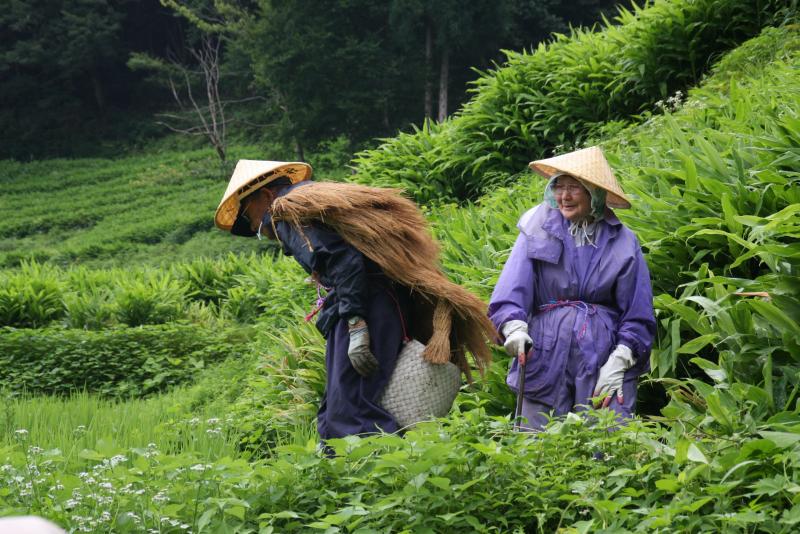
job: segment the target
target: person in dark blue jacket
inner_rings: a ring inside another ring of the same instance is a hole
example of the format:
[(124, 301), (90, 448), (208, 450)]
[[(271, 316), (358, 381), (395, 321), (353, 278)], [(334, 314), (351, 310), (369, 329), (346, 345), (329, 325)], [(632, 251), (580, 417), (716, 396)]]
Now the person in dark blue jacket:
[[(285, 254), (293, 257), (327, 294), (319, 299), (317, 327), (326, 339), (326, 389), (318, 414), (318, 429), (322, 440), (369, 433), (402, 431), (394, 417), (381, 406), (381, 397), (393, 373), (405, 342), (413, 339), (425, 346), (420, 357), (430, 365), (455, 364), (471, 381), (471, 369), (465, 354), (472, 354), (477, 368), (482, 374), (493, 358), (487, 342), (498, 336), (485, 311), (487, 306), (481, 299), (448, 279), (440, 267), (439, 248), (420, 209), (396, 190), (370, 187), (352, 183), (310, 182), (311, 167), (304, 163), (240, 160), (215, 215), (215, 225), (238, 236), (266, 236), (279, 241)], [(428, 397), (445, 399), (454, 392), (442, 380)], [(420, 384), (404, 374), (410, 390)]]
[[(328, 294), (319, 303), (317, 327), (326, 340), (326, 390), (318, 412), (318, 430), (322, 440), (382, 431), (393, 432), (399, 430), (396, 421), (379, 403), (380, 396), (393, 372), (404, 338), (405, 313), (409, 296), (406, 288), (390, 280), (376, 264), (343, 239), (339, 234), (321, 222), (316, 222), (299, 230), (285, 221), (272, 221), (270, 207), (274, 200), (297, 188), (308, 187), (311, 168), (303, 163), (262, 162), (243, 160), (237, 166), (232, 180), (215, 218), (216, 224), (235, 235), (248, 236), (264, 235), (279, 241), (285, 254), (293, 257)], [(236, 197), (236, 215), (232, 218), (232, 197)]]

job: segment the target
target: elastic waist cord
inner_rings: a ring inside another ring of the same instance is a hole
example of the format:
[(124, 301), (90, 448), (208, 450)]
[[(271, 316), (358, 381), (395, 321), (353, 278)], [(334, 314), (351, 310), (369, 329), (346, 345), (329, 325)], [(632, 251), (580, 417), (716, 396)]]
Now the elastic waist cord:
[(566, 307), (571, 307), (577, 309), (581, 314), (581, 325), (578, 334), (578, 339), (582, 339), (584, 336), (588, 327), (588, 317), (595, 314), (597, 310), (596, 305), (577, 300), (558, 300), (552, 299), (547, 303), (539, 306), (539, 310), (543, 312), (551, 311), (557, 308)]

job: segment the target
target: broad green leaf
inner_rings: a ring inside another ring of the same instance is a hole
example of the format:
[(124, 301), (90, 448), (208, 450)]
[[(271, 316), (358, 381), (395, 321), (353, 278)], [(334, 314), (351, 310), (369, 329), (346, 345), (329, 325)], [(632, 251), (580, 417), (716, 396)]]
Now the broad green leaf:
[(687, 458), (692, 461), (701, 463), (708, 464), (708, 460), (703, 452), (699, 448), (695, 443), (691, 443), (688, 448), (687, 454)]
[(703, 358), (696, 357), (689, 360), (694, 364), (703, 369), (705, 373), (717, 383), (721, 383), (727, 381), (728, 377), (726, 372), (717, 365)]
[(758, 300), (749, 301), (750, 306), (754, 308), (758, 314), (762, 316), (772, 324), (778, 328), (791, 332), (795, 335), (800, 335), (800, 326), (792, 320), (782, 311), (770, 303)]
[(224, 512), (225, 514), (230, 515), (239, 519), (240, 520), (244, 521), (245, 516), (246, 512), (246, 508), (242, 506), (229, 506), (225, 507)]
[(680, 485), (678, 481), (674, 478), (667, 478), (663, 479), (660, 479), (655, 482), (656, 488), (672, 493), (676, 493), (680, 489)]
[(700, 336), (691, 340), (680, 347), (677, 352), (681, 354), (695, 354), (704, 347), (710, 343), (712, 343), (718, 338), (718, 334), (705, 334), (707, 335)]
[(758, 433), (764, 438), (768, 440), (780, 448), (785, 448), (793, 446), (800, 441), (800, 432), (795, 433), (770, 431), (762, 431)]
[(790, 509), (784, 510), (780, 520), (781, 523), (791, 525), (796, 525), (800, 523), (800, 504), (796, 504)]

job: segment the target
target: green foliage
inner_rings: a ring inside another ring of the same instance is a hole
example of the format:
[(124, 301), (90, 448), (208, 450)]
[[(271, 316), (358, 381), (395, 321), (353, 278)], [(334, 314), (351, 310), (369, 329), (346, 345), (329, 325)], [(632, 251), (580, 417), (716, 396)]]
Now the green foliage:
[(221, 361), (236, 354), (235, 346), (226, 341), (226, 332), (212, 332), (196, 325), (170, 324), (104, 330), (100, 332), (51, 328), (31, 329), (16, 329), (7, 327), (0, 329), (0, 381), (12, 390), (39, 393), (66, 394), (84, 389), (107, 396), (129, 397), (150, 394), (192, 379), (193, 374), (208, 364)]
[(160, 450), (168, 454), (197, 453), (213, 458), (236, 454), (236, 431), (232, 419), (217, 408), (208, 406), (193, 406), (191, 411), (182, 406), (188, 392), (183, 388), (177, 388), (170, 393), (143, 399), (128, 399), (123, 402), (116, 399), (106, 399), (84, 392), (79, 392), (69, 396), (32, 396), (0, 390), (3, 405), (0, 413), (0, 448), (16, 445), (15, 430), (26, 429), (26, 441), (51, 449), (56, 448), (62, 450), (64, 462), (83, 465), (88, 459), (83, 451), (95, 449), (96, 454), (153, 443)]
[[(236, 238), (213, 227), (213, 217), (235, 163), (221, 164), (211, 152), (181, 145), (155, 146), (152, 152), (116, 159), (51, 160), (26, 163), (0, 159), (0, 174), (4, 178), (3, 201), (0, 205), (0, 267), (15, 267), (26, 261), (47, 261), (61, 265), (108, 266), (126, 266), (132, 264), (164, 265), (179, 261), (192, 261), (198, 257), (224, 257), (231, 253), (277, 250), (274, 244)], [(346, 158), (347, 148), (340, 142), (331, 142), (321, 151), (308, 154), (308, 159), (315, 167), (315, 175), (322, 179), (341, 180), (349, 173), (341, 164)], [(273, 145), (260, 146), (229, 146), (230, 163), (242, 159), (290, 159), (294, 156)]]
[[(338, 455), (334, 458), (320, 457), (313, 442), (280, 446), (272, 458), (253, 462), (220, 457), (211, 444), (190, 448), (179, 455), (160, 450), (155, 444), (144, 447), (115, 447), (99, 443), (76, 455), (35, 442), (26, 432), (14, 433), (17, 442), (0, 450), (7, 463), (0, 470), (0, 483), (11, 491), (0, 492), (0, 508), (27, 511), (55, 519), (73, 530), (89, 524), (116, 532), (136, 532), (164, 524), (194, 531), (306, 532), (314, 529), (330, 532), (557, 532), (749, 531), (790, 533), (798, 522), (796, 505), (800, 414), (795, 410), (783, 412), (757, 427), (746, 419), (734, 419), (733, 434), (716, 434), (712, 423), (689, 419), (690, 409), (679, 411), (683, 425), (670, 430), (660, 425), (635, 422), (615, 431), (616, 421), (605, 412), (569, 416), (535, 438), (511, 432), (508, 419), (489, 417), (478, 408), (437, 423), (421, 425), (404, 436), (354, 437), (331, 442)], [(65, 470), (84, 471), (82, 477), (60, 475)]]
[(139, 326), (145, 324), (162, 324), (178, 319), (184, 306), (183, 299), (186, 289), (168, 275), (151, 274), (143, 280), (122, 280), (116, 296), (116, 315), (120, 322), (129, 326)]
[(201, 257), (185, 263), (176, 264), (174, 268), (178, 276), (187, 286), (187, 295), (194, 299), (198, 299), (205, 302), (219, 303), (225, 295), (227, 288), (233, 284), (235, 276), (243, 273), (247, 267), (246, 257), (230, 254), (225, 261), (217, 261)]
[(22, 264), (21, 268), (17, 273), (0, 273), (0, 325), (31, 327), (41, 326), (61, 317), (64, 311), (61, 303), (62, 291), (62, 286), (51, 267), (31, 262)]
[[(378, 136), (389, 135), (434, 113), (433, 103), (453, 110), (465, 99), (467, 83), (475, 77), (472, 67), (489, 65), (501, 55), (500, 49), (531, 47), (555, 31), (566, 31), (570, 25), (594, 24), (602, 10), (614, 4), (613, 0), (583, 0), (578, 7), (574, 2), (542, 0), (474, 0), (468, 3), (452, 0), (433, 3), (410, 0), (375, 1), (363, 0), (327, 4), (324, 10), (302, 1), (275, 2), (264, 0), (244, 4), (214, 2), (214, 8), (234, 4), (240, 12), (228, 11), (226, 24), (231, 56), (244, 57), (253, 83), (268, 100), (270, 134), (295, 142), (299, 156), (305, 146), (342, 135), (356, 145)], [(201, 28), (205, 24), (194, 14), (194, 19)]]
[[(773, 409), (793, 402), (793, 386), (800, 355), (797, 350), (800, 288), (797, 281), (800, 250), (797, 243), (800, 203), (795, 172), (800, 135), (797, 64), (800, 38), (795, 27), (765, 30), (764, 34), (741, 48), (753, 52), (754, 62), (743, 62), (740, 50), (724, 59), (705, 85), (689, 94), (687, 102), (673, 113), (651, 119), (607, 143), (607, 151), (627, 186), (637, 197), (636, 211), (620, 215), (637, 232), (646, 254), (657, 295), (655, 302), (660, 324), (659, 342), (651, 360), (655, 377), (695, 376), (699, 371), (691, 359), (698, 355), (725, 364), (728, 377), (766, 389)], [(735, 295), (742, 292), (767, 292), (771, 299)], [(748, 76), (743, 78), (736, 74), (740, 67)]]
[[(643, 114), (641, 126), (607, 125), (602, 144), (635, 207), (618, 213), (639, 236), (653, 275), (659, 331), (649, 379), (667, 389), (668, 401), (659, 416), (620, 425), (607, 410), (569, 415), (534, 437), (510, 431), (512, 396), (503, 382), (508, 360), (500, 351), (484, 380), (463, 389), (449, 418), (417, 427), (405, 435), (332, 440), (337, 457), (322, 457), (316, 449), (313, 414), (325, 383), (323, 344), (312, 324), (299, 320), (314, 294), (297, 265), (276, 255), (220, 257), (212, 247), (202, 250), (210, 258), (155, 268), (61, 269), (33, 262), (3, 273), (3, 283), (48, 280), (64, 301), (61, 319), (75, 326), (108, 328), (108, 314), (122, 288), (153, 276), (181, 295), (181, 316), (195, 322), (93, 331), (5, 328), (0, 335), (0, 374), (0, 382), (65, 393), (56, 387), (71, 381), (73, 390), (88, 387), (84, 372), (93, 372), (91, 389), (114, 395), (140, 395), (190, 379), (193, 358), (209, 362), (231, 357), (218, 367), (204, 369), (199, 385), (148, 400), (120, 403), (117, 411), (84, 395), (69, 400), (4, 398), (0, 414), (0, 513), (34, 513), (56, 520), (68, 528), (134, 532), (145, 530), (300, 532), (449, 532), (794, 532), (800, 522), (800, 372), (800, 284), (798, 280), (800, 107), (797, 28), (790, 25), (765, 31), (741, 50), (724, 58), (700, 88)], [(514, 240), (518, 216), (541, 199), (542, 178), (522, 173), (511, 186), (496, 188), (475, 203), (425, 208), (433, 230), (442, 243), (442, 263), (451, 278), (487, 298)], [(48, 181), (14, 179), (8, 190), (54, 189)], [(104, 425), (70, 436), (96, 410)], [(416, 151), (400, 152), (412, 178)], [(14, 220), (18, 228), (30, 227), (31, 211)], [(34, 164), (15, 168), (15, 176), (42, 170)], [(224, 413), (223, 421), (208, 422), (210, 413)], [(18, 196), (17, 211), (30, 209)], [(107, 420), (119, 412), (119, 425)]]
[(615, 26), (608, 23), (601, 33), (575, 29), (570, 36), (559, 35), (549, 45), (541, 44), (534, 52), (508, 53), (507, 64), (483, 75), (474, 83), (474, 97), (452, 120), (387, 140), (378, 148), (360, 153), (356, 158), (359, 181), (379, 185), (404, 187), (417, 201), (474, 199), (500, 182), (506, 184), (517, 179), (529, 161), (581, 144), (593, 130), (608, 121), (633, 119), (656, 103), (698, 81), (718, 55), (755, 34), (788, 4), (784, 1), (684, 0), (675, 2), (657, 1), (631, 11), (621, 10)]
[[(289, 443), (305, 443), (316, 434), (315, 418), (317, 402), (325, 388), (325, 353), (324, 342), (312, 323), (301, 323), (288, 326), (278, 332), (271, 332), (267, 324), (260, 325), (259, 334), (251, 341), (250, 350), (259, 357), (257, 366), (249, 373), (245, 381), (244, 392), (230, 407), (231, 414), (237, 422), (241, 437), (241, 448), (257, 456), (269, 455), (278, 445)], [(304, 439), (298, 440), (298, 434)]]
[(147, 137), (157, 137), (164, 134), (150, 118), (151, 110), (166, 101), (152, 92), (146, 82), (126, 68), (125, 63), (130, 50), (159, 50), (165, 53), (172, 43), (170, 35), (181, 31), (174, 19), (155, 2), (133, 4), (106, 0), (8, 0), (0, 14), (0, 32), (5, 37), (0, 45), (0, 72), (3, 82), (0, 88), (0, 128), (3, 132), (0, 157), (28, 160), (33, 157), (118, 155), (120, 150), (127, 150)]

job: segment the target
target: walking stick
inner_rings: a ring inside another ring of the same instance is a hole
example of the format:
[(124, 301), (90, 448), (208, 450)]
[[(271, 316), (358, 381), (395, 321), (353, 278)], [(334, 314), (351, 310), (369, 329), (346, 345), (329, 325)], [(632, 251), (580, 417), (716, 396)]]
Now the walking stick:
[(522, 405), (525, 379), (525, 372), (527, 361), (531, 354), (532, 348), (531, 344), (526, 344), (524, 348), (525, 352), (525, 357), (524, 362), (519, 362), (518, 371), (518, 379), (517, 383), (518, 389), (517, 394), (514, 424), (513, 430), (517, 431), (521, 430)]

